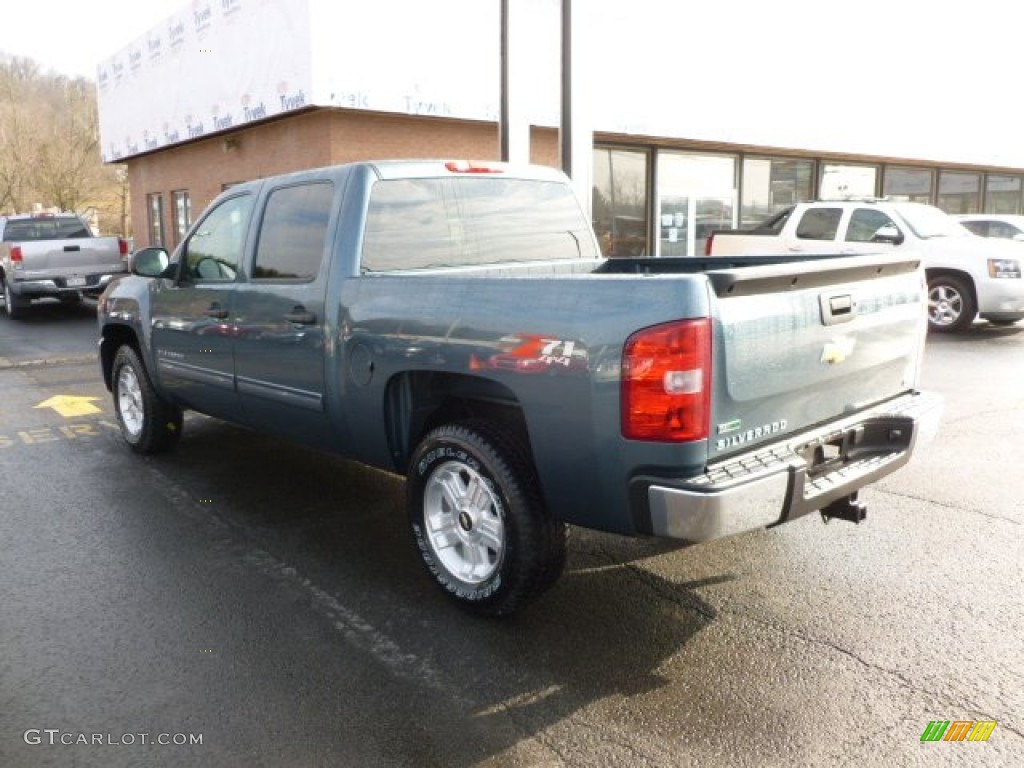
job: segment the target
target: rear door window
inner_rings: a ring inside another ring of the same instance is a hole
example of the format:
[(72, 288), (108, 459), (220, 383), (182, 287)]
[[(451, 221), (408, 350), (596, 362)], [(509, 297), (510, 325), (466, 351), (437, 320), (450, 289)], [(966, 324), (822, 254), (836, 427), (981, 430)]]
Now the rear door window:
[(269, 196), (265, 208), (256, 250), (253, 278), (257, 280), (284, 280), (311, 281), (317, 277), (322, 263), (328, 224), (332, 207), (334, 188), (330, 182), (319, 182), (275, 189)]
[(843, 211), (841, 208), (811, 208), (804, 212), (796, 231), (796, 237), (800, 239), (819, 240), (834, 240), (836, 236)]

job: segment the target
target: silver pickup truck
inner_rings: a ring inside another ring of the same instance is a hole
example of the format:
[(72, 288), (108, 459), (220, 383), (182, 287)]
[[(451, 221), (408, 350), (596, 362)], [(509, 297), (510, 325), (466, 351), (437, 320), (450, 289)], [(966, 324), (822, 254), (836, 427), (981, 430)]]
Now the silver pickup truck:
[(406, 476), (409, 521), (417, 550), (433, 579), (460, 604), (487, 615), (511, 613), (555, 583), (565, 562), (565, 524), (696, 542), (785, 522), (818, 510), (827, 519), (862, 520), (866, 511), (858, 490), (901, 467), (937, 426), (937, 403), (916, 388), (926, 332), (924, 276), (917, 261), (900, 256), (605, 259), (565, 176), (551, 169), (490, 164), (392, 161), (323, 168), (237, 185), (212, 202), (173, 254), (149, 247), (133, 255), (133, 276), (118, 280), (99, 299), (100, 362), (125, 442), (139, 454), (168, 450), (179, 440), (188, 408)]
[(128, 246), (126, 240), (116, 237), (96, 237), (80, 217), (73, 214), (35, 213), (0, 218), (0, 279), (6, 311), (11, 318), (19, 318), (33, 299), (51, 297), (66, 301), (78, 301), (84, 295), (98, 295), (115, 276), (122, 275), (128, 272)]

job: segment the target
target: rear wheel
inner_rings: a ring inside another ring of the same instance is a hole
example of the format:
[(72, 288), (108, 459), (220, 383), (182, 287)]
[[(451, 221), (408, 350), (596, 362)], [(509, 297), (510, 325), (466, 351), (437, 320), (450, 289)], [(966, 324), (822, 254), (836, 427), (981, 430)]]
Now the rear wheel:
[(961, 278), (951, 275), (939, 275), (928, 279), (928, 318), (930, 330), (938, 332), (950, 332), (963, 330), (970, 326), (977, 313), (976, 303), (970, 286)]
[(22, 317), (25, 309), (30, 302), (16, 295), (12, 292), (8, 282), (5, 280), (3, 284), (3, 292), (5, 308), (6, 313), (10, 318), (15, 319)]
[(475, 613), (493, 616), (510, 614), (538, 597), (558, 579), (565, 564), (565, 525), (550, 518), (543, 504), (539, 487), (528, 453), (519, 441), (487, 423), (469, 422), (440, 427), (427, 435), (413, 455), (408, 476), (407, 491), (408, 512), (414, 537), (423, 561), (439, 586), (461, 605)]
[(158, 453), (171, 449), (180, 436), (183, 424), (183, 415), (181, 409), (163, 400), (153, 388), (147, 373), (136, 352), (132, 347), (126, 345), (119, 348), (115, 356), (112, 371), (112, 390), (114, 406), (122, 436), (134, 452), (145, 454)]

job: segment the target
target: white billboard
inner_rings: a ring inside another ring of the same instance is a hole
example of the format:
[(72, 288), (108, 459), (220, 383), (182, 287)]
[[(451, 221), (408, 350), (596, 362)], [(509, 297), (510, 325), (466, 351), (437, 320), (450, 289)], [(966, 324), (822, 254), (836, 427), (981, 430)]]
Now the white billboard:
[[(196, 0), (99, 65), (98, 86), (102, 156), (108, 163), (312, 105), (488, 121), (499, 119), (499, 0), (436, 0), (428, 3), (397, 0), (359, 3), (334, 0)], [(523, 96), (529, 121), (555, 126), (558, 112), (558, 5), (550, 0), (520, 0), (538, 20), (531, 26), (531, 54), (524, 79), (533, 85)]]
[(307, 0), (196, 0), (99, 65), (98, 88), (102, 158), (109, 162), (220, 131), (310, 105), (312, 74), (309, 4)]
[[(732, 144), (1015, 167), (1024, 166), (1016, 131), (1015, 101), (1002, 93), (1005, 78), (1016, 69), (1015, 27), (991, 28), (986, 15), (964, 17), (953, 8), (926, 11), (885, 0), (864, 0), (843, 15), (843, 24), (824, 23), (819, 0), (780, 0), (772, 4), (733, 0), (716, 3), (680, 3), (676, 0), (573, 0), (590, 56), (584, 64), (593, 97), (587, 112), (595, 131)], [(316, 106), (491, 121), (498, 120), (500, 0), (195, 0), (102, 64), (98, 72), (103, 159), (112, 161), (306, 107)], [(559, 114), (560, 0), (511, 0), (526, 19), (527, 61), (514, 62), (528, 88), (515, 95), (518, 113), (533, 125), (557, 126)], [(976, 0), (989, 8), (996, 0)]]

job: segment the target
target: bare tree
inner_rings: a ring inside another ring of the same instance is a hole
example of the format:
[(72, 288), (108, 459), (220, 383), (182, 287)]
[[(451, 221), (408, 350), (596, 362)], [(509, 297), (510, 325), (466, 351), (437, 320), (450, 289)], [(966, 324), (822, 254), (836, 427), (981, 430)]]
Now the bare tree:
[(68, 210), (94, 210), (103, 224), (122, 234), (128, 235), (124, 210), (126, 205), (123, 167), (103, 165), (100, 154), (95, 83), (82, 78), (73, 79), (53, 74), (41, 74), (37, 63), (29, 59), (0, 55), (0, 211), (28, 211), (36, 204)]

